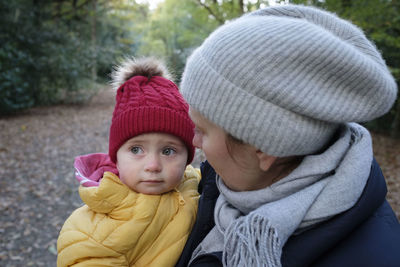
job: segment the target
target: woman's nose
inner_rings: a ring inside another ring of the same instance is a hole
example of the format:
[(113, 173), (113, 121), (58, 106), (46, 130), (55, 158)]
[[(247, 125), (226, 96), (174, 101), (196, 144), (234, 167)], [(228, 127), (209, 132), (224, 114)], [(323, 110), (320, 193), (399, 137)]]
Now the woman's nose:
[(202, 145), (201, 136), (199, 134), (195, 134), (192, 141), (193, 146), (197, 148), (202, 149)]

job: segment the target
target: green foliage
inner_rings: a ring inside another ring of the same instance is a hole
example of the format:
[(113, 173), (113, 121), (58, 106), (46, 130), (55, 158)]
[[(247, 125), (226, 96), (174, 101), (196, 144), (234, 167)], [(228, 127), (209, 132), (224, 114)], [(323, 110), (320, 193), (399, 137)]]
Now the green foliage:
[(110, 11), (110, 3), (99, 3), (95, 0), (85, 1), (41, 1), (19, 0), (17, 1), (2, 1), (0, 5), (0, 64), (0, 114), (7, 114), (14, 113), (19, 110), (39, 105), (46, 105), (64, 102), (77, 102), (86, 100), (93, 92), (97, 78), (105, 82), (118, 54), (131, 54), (135, 47), (131, 42), (125, 43), (118, 41), (129, 31), (121, 28), (121, 20)]
[(32, 59), (32, 53), (37, 53), (34, 46), (30, 54), (22, 48), (31, 46), (34, 42), (34, 36), (28, 36), (23, 34), (32, 30), (32, 25), (22, 25), (20, 29), (16, 23), (19, 19), (24, 20), (33, 16), (32, 11), (24, 12), (25, 16), (20, 16), (21, 12), (17, 7), (18, 2), (13, 2), (8, 4), (2, 3), (0, 9), (0, 25), (5, 25), (1, 28), (0, 35), (0, 43), (2, 43), (0, 50), (0, 112), (4, 113), (13, 109), (29, 107), (33, 105), (33, 101), (32, 97), (37, 85), (32, 80), (30, 74), (36, 71), (35, 65)]
[[(268, 5), (268, 0), (163, 0), (155, 10), (150, 10), (148, 4), (140, 4), (135, 0), (114, 0), (110, 1), (92, 0), (15, 0), (17, 1), (0, 1), (0, 115), (12, 113), (29, 107), (64, 102), (76, 102), (85, 101), (92, 94), (97, 82), (106, 82), (114, 64), (126, 56), (154, 56), (163, 58), (174, 72), (178, 84), (187, 58), (215, 28), (243, 14)], [(361, 1), (339, 0), (275, 0), (284, 3), (290, 2), (317, 6), (331, 11), (361, 27), (382, 53), (395, 78), (400, 82), (400, 2), (396, 0), (369, 0)], [(372, 129), (400, 134), (400, 100), (386, 116), (367, 124)]]
[[(361, 1), (339, 0), (294, 0), (290, 3), (294, 3), (317, 6), (333, 12), (359, 26), (365, 33), (369, 39), (373, 41), (381, 53), (398, 84), (400, 83), (400, 2), (396, 0), (367, 0)], [(389, 133), (393, 136), (400, 136), (400, 109), (399, 98), (393, 108), (387, 114), (380, 118), (365, 124), (369, 129), (380, 132)]]
[(199, 45), (202, 41), (217, 25), (216, 23), (209, 23), (207, 19), (208, 14), (202, 10), (196, 10), (197, 6), (190, 1), (183, 2), (178, 0), (167, 0), (153, 12), (145, 37), (148, 44), (141, 47), (138, 52), (144, 55), (154, 55), (165, 58), (169, 65), (169, 67), (174, 70), (178, 83), (186, 60), (193, 48)]
[(224, 0), (219, 1), (209, 0), (190, 0), (186, 1), (174, 0), (166, 0), (153, 11), (149, 19), (149, 23), (143, 29), (143, 35), (142, 44), (137, 52), (137, 55), (150, 55), (164, 58), (168, 63), (170, 68), (174, 70), (176, 78), (178, 84), (187, 58), (198, 45), (215, 29), (226, 22), (261, 6), (266, 6), (269, 1), (258, 1)]

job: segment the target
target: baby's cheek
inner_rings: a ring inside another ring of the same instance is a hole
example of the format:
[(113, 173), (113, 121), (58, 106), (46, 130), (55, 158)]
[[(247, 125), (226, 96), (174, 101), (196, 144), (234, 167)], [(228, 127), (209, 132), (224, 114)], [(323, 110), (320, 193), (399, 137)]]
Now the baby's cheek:
[(184, 172), (185, 168), (177, 170), (176, 170), (173, 175), (170, 176), (174, 178), (170, 179), (173, 180), (173, 184), (174, 182), (177, 186), (182, 180), (184, 175)]
[(122, 183), (126, 184), (125, 176), (123, 172), (120, 172), (119, 175), (119, 177)]

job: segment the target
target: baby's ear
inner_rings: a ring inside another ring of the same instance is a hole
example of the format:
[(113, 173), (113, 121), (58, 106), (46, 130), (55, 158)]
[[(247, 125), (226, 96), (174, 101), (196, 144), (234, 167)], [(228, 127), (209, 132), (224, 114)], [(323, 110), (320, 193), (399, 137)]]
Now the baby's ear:
[(268, 171), (272, 165), (273, 165), (277, 158), (278, 157), (268, 155), (263, 152), (257, 149), (256, 154), (259, 161), (259, 168), (263, 171)]

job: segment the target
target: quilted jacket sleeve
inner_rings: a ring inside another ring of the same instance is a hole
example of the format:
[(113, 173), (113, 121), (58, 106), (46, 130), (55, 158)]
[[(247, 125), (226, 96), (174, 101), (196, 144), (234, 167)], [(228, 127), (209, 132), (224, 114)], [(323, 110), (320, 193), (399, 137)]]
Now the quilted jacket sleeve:
[(188, 165), (185, 171), (183, 180), (179, 186), (178, 189), (182, 194), (185, 199), (188, 200), (193, 201), (196, 206), (196, 210), (197, 208), (197, 204), (199, 196), (198, 190), (198, 186), (201, 179), (201, 176), (200, 169), (194, 168), (190, 165)]
[(124, 232), (124, 225), (131, 216), (133, 212), (131, 204), (135, 201), (135, 194), (129, 193), (129, 189), (123, 185), (115, 175), (106, 172), (99, 186), (97, 187), (80, 187), (79, 192), (82, 199), (86, 205), (74, 211), (66, 221), (60, 232), (57, 242), (58, 257), (57, 262), (57, 267), (66, 266), (129, 266), (125, 252), (123, 240), (116, 242), (114, 235), (119, 230)]
[[(103, 214), (94, 214), (86, 205), (76, 210), (66, 221), (60, 233), (57, 243), (58, 254), (57, 263), (57, 267), (72, 266), (129, 266), (129, 265), (124, 255), (104, 245), (101, 241), (101, 237), (97, 236), (91, 237), (93, 229), (91, 225), (98, 223), (106, 219)], [(91, 213), (92, 217), (87, 215)], [(88, 222), (89, 219), (92, 222)]]

